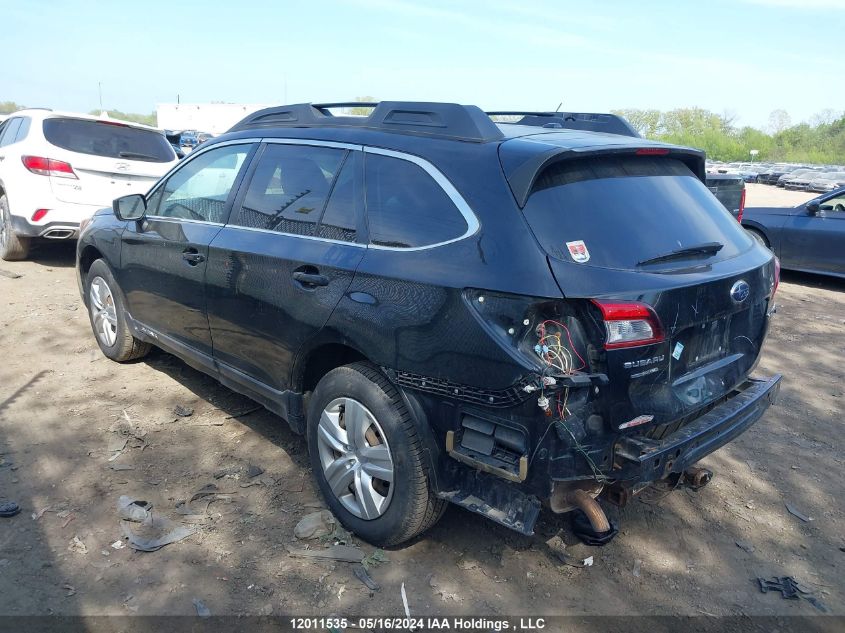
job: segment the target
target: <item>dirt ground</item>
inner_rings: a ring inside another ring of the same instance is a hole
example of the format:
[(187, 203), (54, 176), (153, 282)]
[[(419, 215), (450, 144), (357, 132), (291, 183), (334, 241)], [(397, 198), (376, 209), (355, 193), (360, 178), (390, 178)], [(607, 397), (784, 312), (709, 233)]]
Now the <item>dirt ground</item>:
[[(702, 461), (716, 476), (704, 490), (649, 495), (609, 514), (620, 524), (621, 534), (605, 548), (579, 546), (565, 518), (543, 513), (535, 537), (521, 537), (459, 508), (450, 508), (438, 526), (411, 544), (385, 552), (389, 561), (369, 566), (380, 591), (371, 591), (354, 576), (350, 565), (290, 557), (287, 547), (304, 547), (292, 534), (297, 521), (320, 505), (307, 462), (305, 444), (280, 419), (159, 350), (142, 361), (120, 366), (105, 359), (97, 348), (77, 292), (71, 245), (55, 245), (38, 251), (30, 262), (0, 263), (0, 268), (22, 276), (0, 279), (0, 500), (15, 500), (24, 508), (20, 516), (0, 520), (0, 614), (196, 614), (194, 599), (200, 599), (213, 614), (402, 615), (401, 586), (404, 582), (412, 615), (660, 614), (665, 615), (811, 615), (821, 613), (808, 602), (759, 592), (756, 577), (793, 576), (834, 614), (845, 614), (845, 516), (841, 502), (843, 465), (842, 419), (845, 384), (845, 281), (786, 273), (778, 293), (778, 311), (757, 374), (784, 374), (780, 403), (743, 436)], [(148, 500), (159, 514), (199, 528), (195, 534), (152, 553), (135, 552), (124, 544), (116, 506), (121, 494)], [(182, 518), (176, 505), (210, 483), (226, 496), (209, 504), (207, 516)], [(573, 557), (594, 557), (592, 567), (578, 568), (562, 564), (546, 542), (559, 533)], [(784, 193), (767, 186), (749, 186), (749, 207)], [(176, 405), (193, 408), (190, 418), (174, 415)], [(811, 520), (805, 521), (788, 512), (786, 503)], [(369, 556), (373, 547), (352, 538)], [(265, 471), (250, 478), (250, 465)]]

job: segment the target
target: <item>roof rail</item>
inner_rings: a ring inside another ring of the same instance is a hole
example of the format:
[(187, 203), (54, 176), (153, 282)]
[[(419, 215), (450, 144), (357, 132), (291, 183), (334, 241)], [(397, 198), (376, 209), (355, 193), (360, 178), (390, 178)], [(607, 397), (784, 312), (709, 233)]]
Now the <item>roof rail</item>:
[(520, 116), (520, 120), (498, 123), (533, 126), (547, 128), (560, 128), (621, 135), (640, 138), (639, 134), (623, 117), (613, 114), (593, 113), (554, 112), (500, 111), (495, 112), (487, 112), (487, 116)]
[[(451, 103), (383, 101), (377, 104), (365, 103), (341, 103), (315, 104), (307, 103), (270, 107), (249, 115), (231, 128), (229, 132), (260, 128), (283, 127), (307, 128), (314, 127), (355, 127), (475, 142), (486, 142), (503, 139), (504, 135), (492, 120), (477, 106), (468, 106)], [(334, 116), (328, 109), (338, 107), (373, 107), (372, 112), (367, 116)]]

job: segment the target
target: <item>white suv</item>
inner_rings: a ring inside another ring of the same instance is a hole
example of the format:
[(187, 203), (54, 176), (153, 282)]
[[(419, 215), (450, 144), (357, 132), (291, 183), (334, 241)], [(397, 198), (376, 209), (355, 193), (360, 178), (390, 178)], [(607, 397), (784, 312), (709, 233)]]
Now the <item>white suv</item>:
[(105, 118), (35, 109), (15, 112), (0, 124), (0, 258), (7, 260), (25, 259), (33, 238), (74, 239), (78, 236), (80, 223), (100, 208), (111, 206), (113, 199), (130, 193), (144, 193), (178, 161), (173, 149), (162, 132), (143, 125)]

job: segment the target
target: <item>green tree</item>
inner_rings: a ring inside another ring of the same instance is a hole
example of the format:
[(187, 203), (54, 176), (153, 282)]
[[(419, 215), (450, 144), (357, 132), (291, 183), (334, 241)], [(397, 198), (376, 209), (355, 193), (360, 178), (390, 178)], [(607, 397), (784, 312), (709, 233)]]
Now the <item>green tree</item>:
[[(146, 115), (134, 113), (125, 113), (118, 110), (108, 110), (107, 113), (109, 118), (144, 124), (154, 127), (157, 127), (157, 116), (155, 112)], [(102, 110), (91, 110), (89, 114), (97, 116), (101, 115)]]
[(0, 114), (10, 114), (17, 111), (25, 108), (26, 106), (22, 105), (12, 101), (4, 101), (0, 103)]
[[(360, 116), (367, 116), (372, 112), (372, 108), (366, 107), (353, 107), (344, 109), (345, 114)], [(353, 102), (360, 103), (377, 103), (379, 100), (371, 96), (363, 96), (361, 97), (355, 97)]]

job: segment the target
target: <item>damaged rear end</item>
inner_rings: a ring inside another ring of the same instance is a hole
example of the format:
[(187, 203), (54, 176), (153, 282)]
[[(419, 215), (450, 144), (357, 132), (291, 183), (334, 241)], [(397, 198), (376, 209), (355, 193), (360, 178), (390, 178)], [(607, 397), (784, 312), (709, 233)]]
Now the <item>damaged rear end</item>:
[[(619, 504), (655, 481), (677, 482), (685, 473), (696, 486), (708, 482), (708, 473), (694, 470), (694, 463), (748, 429), (774, 401), (781, 377), (751, 379), (766, 335), (779, 275), (777, 262), (770, 252), (755, 244), (703, 184), (703, 155), (696, 151), (628, 139), (596, 149), (555, 149), (553, 135), (542, 135), (543, 151), (537, 152), (536, 141), (522, 137), (501, 144), (499, 157), (515, 197), (547, 258), (549, 268), (561, 290), (561, 300), (535, 300), (470, 291), (465, 299), (491, 334), (521, 358), (531, 358), (536, 370), (518, 389), (541, 410), (535, 414), (543, 421), (524, 445), (511, 442), (513, 457), (507, 464), (508, 438), (490, 422), (472, 421), (448, 441), (451, 455), (471, 463), (488, 462), (487, 471), (530, 487), (558, 513), (581, 507), (597, 534), (611, 529), (593, 498), (604, 492)], [(495, 460), (497, 448), (505, 458), (501, 464)]]

